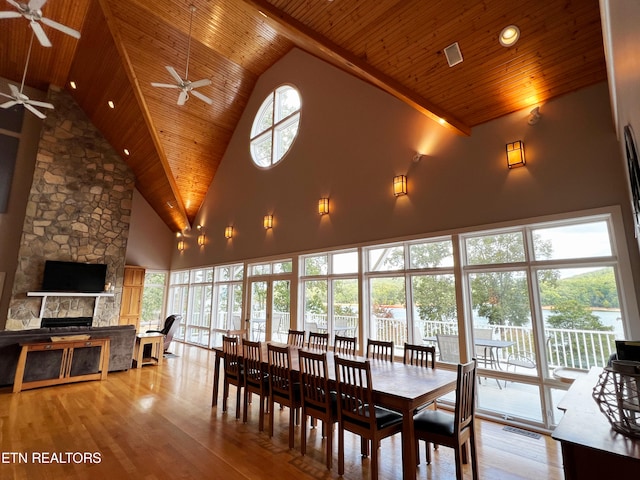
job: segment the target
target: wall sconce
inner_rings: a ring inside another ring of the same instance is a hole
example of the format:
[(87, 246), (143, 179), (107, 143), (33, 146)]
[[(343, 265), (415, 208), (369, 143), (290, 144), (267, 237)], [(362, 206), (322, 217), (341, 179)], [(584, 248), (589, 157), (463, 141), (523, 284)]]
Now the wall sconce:
[(273, 226), (273, 215), (269, 214), (267, 215), (265, 215), (263, 221), (263, 225), (265, 229), (271, 229)]
[(324, 215), (329, 213), (329, 198), (320, 198), (318, 204), (318, 212), (320, 215)]
[(395, 196), (407, 195), (407, 177), (404, 175), (399, 175), (394, 177), (393, 182), (393, 192)]
[(514, 142), (506, 144), (507, 162), (509, 169), (516, 167), (524, 166), (526, 164), (524, 150), (524, 145), (522, 141), (519, 140)]
[(202, 225), (198, 225), (197, 228), (199, 232), (197, 239), (197, 244), (201, 247), (205, 245), (206, 236), (205, 235)]
[(541, 117), (541, 115), (539, 111), (539, 107), (535, 107), (535, 108), (531, 110), (527, 121), (529, 125), (534, 125), (538, 123)]
[(228, 226), (225, 228), (224, 237), (228, 239), (232, 238), (233, 234), (233, 226)]
[(177, 243), (177, 247), (178, 251), (183, 252), (185, 248), (185, 241), (183, 235), (179, 232), (176, 234), (178, 239)]

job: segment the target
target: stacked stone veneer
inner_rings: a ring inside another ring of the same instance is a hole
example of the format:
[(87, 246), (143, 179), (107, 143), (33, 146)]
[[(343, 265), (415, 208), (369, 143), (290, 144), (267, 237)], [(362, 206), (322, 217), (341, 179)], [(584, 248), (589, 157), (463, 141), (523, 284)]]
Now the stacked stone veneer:
[[(41, 297), (27, 297), (27, 291), (40, 291), (45, 260), (56, 260), (107, 264), (107, 281), (116, 286), (114, 297), (101, 298), (92, 326), (114, 325), (118, 323), (121, 290), (134, 184), (134, 176), (130, 169), (90, 121), (68, 93), (51, 88), (48, 96), (56, 109), (47, 113), (40, 139), (33, 180), (25, 216), (16, 272), (6, 327), (13, 330), (39, 328)], [(93, 317), (94, 298), (52, 296), (47, 299), (44, 317)]]

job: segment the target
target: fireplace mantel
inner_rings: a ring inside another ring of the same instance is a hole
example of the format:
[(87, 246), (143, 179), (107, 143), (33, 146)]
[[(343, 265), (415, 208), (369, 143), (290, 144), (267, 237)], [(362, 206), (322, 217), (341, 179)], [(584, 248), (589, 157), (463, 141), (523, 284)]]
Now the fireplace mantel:
[(95, 298), (93, 314), (93, 317), (96, 317), (97, 310), (99, 303), (100, 297), (113, 297), (114, 293), (105, 292), (93, 293), (71, 292), (63, 292), (41, 291), (34, 291), (32, 292), (27, 292), (27, 297), (42, 297), (41, 306), (39, 316), (39, 320), (42, 321), (46, 303), (48, 297), (91, 297)]

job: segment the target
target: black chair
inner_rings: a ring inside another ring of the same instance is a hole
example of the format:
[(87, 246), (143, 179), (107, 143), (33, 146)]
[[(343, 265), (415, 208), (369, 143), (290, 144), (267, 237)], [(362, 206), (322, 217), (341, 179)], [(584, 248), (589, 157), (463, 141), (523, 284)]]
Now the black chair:
[(327, 437), (326, 448), (326, 464), (328, 469), (332, 469), (332, 454), (333, 424), (338, 421), (337, 412), (336, 392), (330, 391), (326, 352), (317, 353), (301, 350), (298, 353), (301, 385), (302, 421), (301, 444), (301, 454), (306, 455), (307, 416), (323, 421), (322, 429), (323, 435)]
[(262, 351), (260, 342), (255, 342), (244, 339), (243, 344), (244, 388), (244, 400), (243, 423), (247, 422), (249, 400), (251, 394), (256, 393), (259, 397), (260, 404), (259, 409), (259, 431), (263, 431), (264, 427), (264, 420), (265, 406), (268, 401), (269, 393), (269, 380), (268, 373), (264, 370), (262, 358)]
[(305, 331), (300, 331), (289, 329), (288, 331), (287, 344), (297, 347), (302, 348), (304, 347), (305, 337)]
[(366, 358), (368, 358), (393, 362), (394, 360), (394, 345), (393, 341), (386, 341), (369, 339), (367, 345), (366, 354)]
[(329, 338), (328, 333), (309, 332), (308, 347), (311, 349), (327, 351), (328, 349)]
[(168, 350), (174, 336), (179, 326), (182, 316), (174, 314), (168, 317), (165, 321), (162, 330), (149, 330), (145, 333), (160, 333), (164, 335), (164, 342), (163, 349), (164, 353), (168, 353)]
[(356, 353), (356, 337), (348, 337), (337, 335), (335, 335), (334, 340), (334, 348), (333, 346), (334, 353), (345, 355), (349, 355), (354, 356)]
[(239, 353), (239, 343), (237, 337), (231, 337), (223, 336), (224, 369), (223, 390), (223, 412), (227, 412), (227, 398), (229, 394), (229, 386), (233, 384), (236, 388), (236, 418), (240, 419), (240, 411), (241, 391), (244, 384), (243, 368)]
[(299, 422), (299, 412), (301, 405), (301, 397), (300, 384), (293, 382), (291, 367), (291, 346), (289, 345), (282, 347), (275, 345), (267, 344), (268, 360), (269, 386), (269, 403), (270, 425), (269, 436), (273, 437), (275, 416), (274, 407), (275, 403), (289, 407), (290, 412), (289, 425), (289, 448), (294, 448), (294, 426), (297, 419)]
[(338, 449), (338, 475), (344, 475), (344, 431), (346, 430), (361, 436), (362, 455), (366, 457), (371, 449), (371, 480), (378, 480), (378, 448), (380, 440), (387, 437), (403, 431), (403, 420), (402, 415), (375, 405), (373, 399), (373, 387), (369, 360), (361, 361), (334, 356), (336, 374), (339, 434)]
[(476, 362), (474, 360), (465, 364), (458, 364), (457, 373), (456, 400), (453, 414), (439, 410), (424, 410), (414, 416), (416, 451), (418, 452), (418, 441), (423, 440), (427, 442), (426, 455), (428, 465), (431, 460), (429, 442), (453, 448), (455, 452), (456, 472), (456, 480), (462, 480), (463, 476), (462, 469), (462, 463), (468, 462), (467, 444), (470, 444), (473, 480), (478, 480), (478, 471), (474, 420), (475, 416)]

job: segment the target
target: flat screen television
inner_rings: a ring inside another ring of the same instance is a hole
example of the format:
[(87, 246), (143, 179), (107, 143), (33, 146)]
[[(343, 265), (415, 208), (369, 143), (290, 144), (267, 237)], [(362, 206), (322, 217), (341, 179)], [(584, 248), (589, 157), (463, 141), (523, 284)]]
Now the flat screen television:
[(103, 292), (106, 278), (107, 264), (96, 264), (75, 262), (55, 261), (47, 260), (45, 263), (43, 280), (42, 285), (42, 291), (67, 292), (90, 293), (96, 293)]

